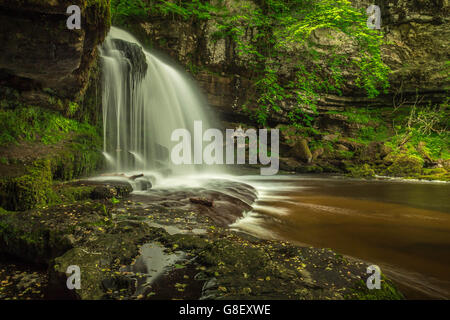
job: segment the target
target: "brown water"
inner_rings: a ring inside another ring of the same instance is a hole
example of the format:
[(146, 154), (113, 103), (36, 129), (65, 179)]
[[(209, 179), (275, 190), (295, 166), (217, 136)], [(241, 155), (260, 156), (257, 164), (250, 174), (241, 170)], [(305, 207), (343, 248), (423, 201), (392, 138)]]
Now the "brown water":
[(283, 176), (266, 178), (258, 176), (246, 176), (241, 180), (256, 187), (261, 195), (253, 210), (232, 226), (236, 228), (264, 238), (281, 239), (310, 246), (331, 248), (340, 253), (359, 258), (380, 266), (381, 270), (394, 280), (409, 299), (424, 298), (450, 299), (450, 184), (440, 183), (399, 182), (387, 181), (363, 181), (329, 177), (307, 176)]

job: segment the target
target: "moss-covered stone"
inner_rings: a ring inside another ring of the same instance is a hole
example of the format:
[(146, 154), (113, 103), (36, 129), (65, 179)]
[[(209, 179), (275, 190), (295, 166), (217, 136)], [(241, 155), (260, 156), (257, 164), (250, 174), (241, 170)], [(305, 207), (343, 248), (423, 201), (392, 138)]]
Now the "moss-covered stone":
[(395, 155), (391, 155), (384, 159), (386, 163), (392, 163), (388, 166), (386, 171), (388, 175), (392, 176), (401, 177), (417, 177), (421, 174), (423, 165), (423, 159), (415, 155), (407, 154), (399, 154)]
[(26, 221), (31, 217), (25, 217), (23, 213), (15, 213), (11, 212), (9, 213), (0, 215), (0, 252), (15, 256), (23, 260), (41, 264), (48, 263), (49, 260), (61, 254), (71, 247), (70, 243), (63, 232), (46, 226), (38, 221)]
[(450, 173), (444, 168), (434, 168), (430, 169), (428, 168), (424, 168), (422, 173), (423, 174), (419, 176), (420, 179), (427, 180), (435, 180), (446, 181), (450, 181)]
[(0, 179), (0, 204), (5, 208), (9, 210), (24, 210), (39, 206), (45, 205), (52, 196), (54, 191), (51, 189), (52, 183), (52, 175), (51, 171), (50, 160), (39, 160), (30, 165), (25, 167), (26, 173), (23, 175), (16, 177), (8, 177)]
[(371, 178), (375, 177), (376, 173), (375, 172), (370, 165), (366, 163), (360, 166), (352, 167), (348, 168), (348, 169), (350, 173), (348, 174), (352, 177), (359, 178)]
[(403, 300), (404, 298), (403, 294), (399, 291), (397, 289), (393, 283), (389, 280), (382, 274), (381, 277), (381, 288), (377, 289), (369, 290), (365, 282), (361, 280), (361, 282), (349, 293), (345, 297), (346, 299), (353, 300)]
[[(100, 168), (103, 163), (103, 159), (99, 151), (88, 144), (81, 144), (72, 142), (69, 146), (59, 151), (35, 160), (30, 163), (22, 163), (16, 166), (8, 166), (1, 168), (5, 173), (0, 179), (0, 205), (9, 210), (25, 210), (45, 205), (57, 201), (57, 196), (52, 188), (54, 180), (69, 180), (77, 177), (89, 175)], [(8, 168), (15, 169), (7, 172)]]

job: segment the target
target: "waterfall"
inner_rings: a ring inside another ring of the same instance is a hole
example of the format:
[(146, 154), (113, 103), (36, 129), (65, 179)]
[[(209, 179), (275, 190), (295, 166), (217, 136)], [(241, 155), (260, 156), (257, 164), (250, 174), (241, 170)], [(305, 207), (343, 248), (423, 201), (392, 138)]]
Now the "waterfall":
[(102, 94), (104, 137), (104, 154), (108, 161), (109, 169), (119, 172), (146, 171), (181, 173), (185, 174), (195, 170), (194, 166), (174, 166), (170, 159), (171, 149), (175, 143), (170, 141), (173, 130), (183, 127), (193, 133), (194, 120), (201, 120), (204, 128), (211, 128), (211, 121), (206, 111), (206, 103), (195, 83), (186, 74), (151, 52), (144, 50), (140, 43), (130, 34), (113, 26), (107, 38), (100, 50), (103, 66), (103, 90)]

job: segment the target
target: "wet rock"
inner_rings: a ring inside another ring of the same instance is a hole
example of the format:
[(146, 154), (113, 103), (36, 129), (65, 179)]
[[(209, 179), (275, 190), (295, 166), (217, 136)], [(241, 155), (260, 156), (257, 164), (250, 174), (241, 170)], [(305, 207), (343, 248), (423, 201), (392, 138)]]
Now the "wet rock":
[(130, 71), (136, 79), (140, 80), (144, 78), (146, 74), (148, 66), (146, 61), (146, 57), (144, 52), (140, 46), (134, 43), (132, 43), (119, 39), (111, 39), (117, 49), (123, 52), (124, 56), (129, 60), (130, 66)]
[(201, 300), (212, 300), (216, 299), (220, 296), (220, 292), (218, 290), (219, 285), (216, 278), (212, 278), (206, 282), (205, 283), (202, 289), (202, 295), (200, 299)]
[(143, 191), (144, 191), (148, 190), (152, 188), (152, 184), (149, 180), (140, 178), (135, 180), (137, 189)]
[(208, 207), (212, 207), (214, 203), (212, 202), (214, 201), (204, 198), (189, 198), (189, 200), (191, 203), (203, 205)]
[(117, 191), (114, 187), (108, 186), (97, 186), (92, 192), (91, 194), (91, 198), (94, 199), (110, 199), (117, 196)]
[(79, 180), (71, 184), (74, 185), (93, 186), (94, 188), (90, 194), (90, 198), (95, 200), (106, 199), (110, 199), (114, 197), (121, 198), (127, 197), (133, 190), (131, 183), (125, 179), (121, 180), (105, 179), (100, 181), (92, 180)]
[(53, 284), (61, 283), (62, 279), (67, 279), (65, 272), (70, 265), (78, 265), (83, 272), (82, 285), (81, 289), (75, 292), (79, 299), (105, 299), (110, 294), (114, 295), (117, 290), (117, 297), (122, 296), (129, 296), (133, 295), (136, 289), (136, 284), (134, 280), (119, 271), (121, 266), (128, 264), (139, 254), (139, 245), (144, 243), (146, 237), (158, 237), (163, 231), (152, 232), (153, 228), (151, 228), (144, 223), (136, 223), (132, 225), (134, 226), (127, 229), (125, 224), (121, 224), (113, 227), (111, 231), (107, 233), (98, 233), (97, 237), (84, 243), (83, 247), (76, 247), (68, 251), (55, 259), (50, 269), (49, 280)]
[(359, 150), (359, 156), (360, 160), (365, 161), (373, 161), (385, 158), (391, 151), (392, 153), (392, 149), (386, 146), (385, 146), (383, 142), (374, 142), (370, 142), (368, 146), (361, 147)]

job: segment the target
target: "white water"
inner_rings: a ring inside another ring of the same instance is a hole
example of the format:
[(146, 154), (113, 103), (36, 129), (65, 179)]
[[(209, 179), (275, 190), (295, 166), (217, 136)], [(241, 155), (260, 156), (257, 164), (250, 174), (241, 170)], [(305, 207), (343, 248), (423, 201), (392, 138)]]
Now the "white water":
[(184, 128), (193, 133), (193, 125), (195, 120), (202, 120), (204, 130), (212, 127), (210, 118), (206, 113), (206, 104), (194, 82), (190, 80), (188, 76), (150, 52), (144, 50), (148, 67), (146, 75), (143, 79), (133, 76), (131, 63), (117, 47), (112, 39), (120, 39), (142, 47), (134, 37), (125, 31), (112, 27), (110, 32), (100, 52), (103, 60), (103, 112), (104, 134), (104, 153), (110, 170), (116, 172), (141, 172), (172, 173), (176, 175), (192, 174), (198, 169), (194, 166), (175, 166), (170, 159), (170, 153), (176, 142), (171, 141), (171, 134), (175, 129)]

